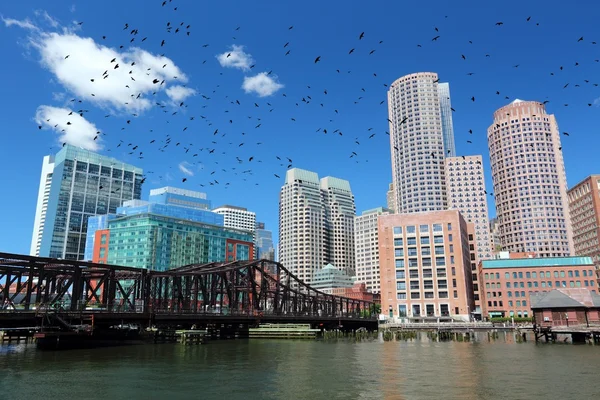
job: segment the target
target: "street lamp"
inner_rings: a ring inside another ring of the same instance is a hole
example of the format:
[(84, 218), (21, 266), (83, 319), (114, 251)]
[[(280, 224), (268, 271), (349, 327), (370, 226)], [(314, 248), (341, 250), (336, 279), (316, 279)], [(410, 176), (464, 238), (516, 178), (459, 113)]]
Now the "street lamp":
[(565, 315), (567, 327), (569, 327), (569, 320), (568, 313), (565, 313)]

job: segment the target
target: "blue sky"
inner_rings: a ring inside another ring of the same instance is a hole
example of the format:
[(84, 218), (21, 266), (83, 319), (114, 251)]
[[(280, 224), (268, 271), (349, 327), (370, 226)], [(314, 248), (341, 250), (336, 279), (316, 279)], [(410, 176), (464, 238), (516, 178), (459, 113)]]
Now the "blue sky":
[[(586, 2), (584, 7), (564, 7), (561, 1), (500, 2), (460, 1), (401, 2), (397, 1), (207, 2), (174, 0), (163, 7), (161, 0), (89, 1), (40, 1), (4, 2), (0, 8), (0, 51), (3, 56), (0, 119), (3, 124), (0, 151), (0, 178), (5, 192), (0, 198), (0, 250), (27, 254), (30, 243), (42, 156), (59, 151), (61, 127), (65, 129), (68, 141), (91, 148), (139, 166), (149, 173), (143, 196), (152, 188), (170, 185), (206, 192), (215, 206), (225, 203), (248, 207), (277, 234), (279, 193), (290, 158), (293, 166), (350, 180), (358, 211), (385, 205), (385, 195), (391, 174), (386, 102), (386, 86), (404, 74), (421, 71), (436, 71), (442, 81), (450, 82), (457, 154), (484, 154), (487, 186), (491, 188), (486, 132), (495, 110), (515, 99), (550, 101), (546, 109), (556, 115), (561, 130), (571, 134), (562, 137), (568, 181), (571, 186), (591, 173), (597, 173), (596, 157), (600, 111), (595, 99), (600, 98), (599, 72), (600, 38), (596, 28), (600, 12), (600, 4)], [(83, 117), (65, 115), (65, 110), (86, 110)], [(171, 144), (162, 151), (169, 134)], [(150, 77), (166, 83), (152, 84)]]

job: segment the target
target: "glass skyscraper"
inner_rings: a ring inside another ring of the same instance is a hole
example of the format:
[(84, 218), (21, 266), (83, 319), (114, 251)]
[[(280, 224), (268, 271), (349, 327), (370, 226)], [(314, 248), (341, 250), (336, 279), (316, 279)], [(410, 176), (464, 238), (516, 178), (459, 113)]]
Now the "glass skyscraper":
[[(55, 155), (49, 191), (46, 196), (40, 189), (41, 195), (47, 197), (47, 203), (38, 256), (76, 260), (83, 260), (85, 253), (88, 219), (91, 216), (113, 213), (127, 200), (137, 199), (141, 198), (142, 169), (124, 163), (113, 158), (104, 156), (70, 145), (66, 145)], [(34, 237), (39, 228), (37, 224), (34, 228)], [(45, 202), (38, 199), (38, 207)]]
[(261, 222), (257, 222), (255, 231), (256, 241), (256, 248), (257, 256), (254, 258), (260, 259), (275, 260), (275, 252), (274, 245), (272, 237), (272, 231), (265, 229), (265, 224)]
[(446, 157), (455, 157), (456, 155), (454, 136), (453, 125), (451, 101), (450, 96), (449, 83), (438, 83), (438, 89), (442, 128), (444, 155)]

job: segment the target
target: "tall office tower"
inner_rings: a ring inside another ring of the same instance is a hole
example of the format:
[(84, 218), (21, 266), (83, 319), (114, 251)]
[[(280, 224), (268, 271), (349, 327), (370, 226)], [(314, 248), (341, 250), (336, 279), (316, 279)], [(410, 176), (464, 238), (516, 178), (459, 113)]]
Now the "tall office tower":
[(445, 157), (456, 157), (453, 126), (452, 109), (450, 95), (449, 83), (438, 83), (438, 94), (439, 98), (442, 123), (442, 128), (444, 148), (444, 153)]
[(590, 175), (582, 181), (577, 184), (568, 191), (570, 215), (574, 234), (574, 251), (576, 256), (590, 256), (597, 267), (600, 267), (600, 175)]
[(437, 74), (428, 72), (410, 74), (398, 79), (390, 87), (388, 94), (388, 107), (390, 126), (392, 173), (395, 192), (395, 213), (409, 213), (427, 211), (438, 211), (446, 209), (446, 200), (444, 172), (444, 159), (445, 155), (442, 122), (442, 116)]
[(49, 155), (44, 157), (42, 167), (36, 210), (35, 215), (33, 232), (30, 251), (30, 256), (39, 256), (43, 230), (45, 225), (46, 215), (51, 186), (54, 167), (54, 155)]
[(260, 259), (275, 260), (275, 253), (274, 246), (272, 238), (272, 231), (265, 229), (265, 224), (262, 222), (257, 222), (256, 225), (255, 235), (256, 237), (255, 241), (256, 245), (255, 246), (257, 254), (255, 258)]
[(90, 216), (114, 213), (126, 200), (139, 199), (141, 194), (142, 178), (142, 169), (124, 163), (113, 158), (99, 155), (90, 151), (66, 144), (55, 156), (44, 224), (39, 252), (39, 256), (75, 260), (82, 260), (84, 257), (88, 219)]
[(327, 177), (320, 180), (315, 172), (294, 168), (287, 171), (285, 181), (280, 193), (279, 208), (279, 262), (305, 282), (310, 283), (314, 273), (329, 262), (339, 269), (353, 270), (354, 260), (354, 242), (353, 229), (349, 224), (349, 216), (352, 212), (352, 225), (355, 206), (349, 183), (337, 178)]
[(447, 191), (448, 209), (458, 209), (466, 221), (474, 224), (474, 233), (478, 251), (476, 263), (480, 260), (488, 259), (492, 258), (493, 253), (491, 247), (492, 241), (490, 233), (489, 224), (487, 200), (482, 162), (482, 156), (478, 155), (477, 156), (453, 157), (446, 158), (445, 163), (446, 191)]
[(356, 211), (354, 198), (348, 181), (333, 177), (325, 177), (320, 180), (320, 186), (323, 197), (325, 210), (325, 218), (326, 240), (325, 255), (327, 263), (330, 263), (340, 270), (345, 271), (348, 276), (354, 276), (355, 270), (354, 222)]
[(372, 293), (380, 293), (380, 287), (379, 249), (378, 242), (378, 216), (390, 214), (390, 210), (381, 207), (364, 211), (363, 210), (362, 215), (355, 217), (354, 225), (355, 239), (355, 249), (356, 281), (362, 282), (366, 285), (366, 289)]
[(558, 127), (554, 116), (546, 113), (545, 107), (541, 102), (516, 100), (494, 112), (494, 122), (488, 129), (488, 142), (500, 235), (503, 250), (513, 252), (535, 252), (540, 257), (559, 257), (571, 255), (574, 247), (568, 206), (567, 185)]
[(395, 203), (395, 193), (394, 184), (390, 182), (388, 190), (386, 194), (386, 198), (387, 208), (391, 213), (395, 213), (395, 208), (396, 210)]
[(251, 232), (254, 237), (256, 226), (256, 216), (255, 212), (248, 211), (246, 208), (229, 205), (224, 205), (213, 209), (213, 212), (224, 216), (224, 227), (243, 230)]
[(288, 270), (297, 275), (299, 279), (308, 283), (312, 280), (313, 273), (325, 265), (325, 213), (318, 175), (314, 172), (293, 168), (286, 172), (285, 183), (280, 191), (279, 208), (279, 260)]

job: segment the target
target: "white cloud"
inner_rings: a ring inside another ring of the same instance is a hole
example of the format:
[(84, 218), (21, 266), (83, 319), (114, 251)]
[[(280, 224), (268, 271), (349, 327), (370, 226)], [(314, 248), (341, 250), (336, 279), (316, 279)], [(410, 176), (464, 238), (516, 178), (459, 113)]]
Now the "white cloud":
[(2, 16), (0, 16), (6, 27), (17, 26), (24, 29), (35, 30), (39, 30), (39, 28), (35, 25), (28, 19), (22, 20), (18, 20), (9, 18), (5, 18)]
[(194, 176), (194, 172), (189, 168), (193, 165), (188, 162), (184, 162), (186, 161), (182, 162), (178, 165), (180, 171), (186, 175), (189, 176)]
[(244, 70), (248, 70), (254, 61), (250, 54), (244, 52), (243, 50), (244, 46), (238, 45), (232, 45), (230, 50), (216, 56), (219, 62), (222, 67), (229, 67), (236, 68)]
[(260, 97), (266, 97), (272, 95), (279, 90), (285, 86), (276, 81), (277, 77), (273, 77), (269, 76), (266, 72), (262, 72), (252, 77), (245, 77), (242, 86), (246, 93), (256, 93)]
[(170, 99), (175, 102), (180, 102), (184, 100), (188, 97), (196, 94), (195, 90), (187, 87), (178, 85), (179, 86), (172, 86), (167, 88), (165, 92)]
[(86, 149), (96, 151), (101, 150), (100, 138), (93, 140), (98, 134), (98, 130), (94, 124), (88, 121), (77, 113), (77, 112), (67, 108), (61, 108), (44, 105), (37, 108), (35, 119), (37, 124), (47, 129), (51, 129), (59, 134), (59, 143), (66, 143)]
[(44, 19), (52, 28), (56, 28), (60, 26), (60, 23), (54, 18), (47, 13), (47, 11), (43, 10), (37, 10), (33, 12), (36, 16), (36, 17)]
[(188, 80), (185, 74), (167, 57), (156, 55), (136, 47), (121, 51), (95, 42), (92, 38), (80, 36), (74, 33), (74, 27), (58, 28), (58, 22), (44, 11), (37, 11), (35, 16), (56, 27), (58, 32), (49, 32), (40, 30), (28, 20), (20, 21), (2, 18), (6, 26), (14, 25), (32, 30), (27, 43), (39, 52), (41, 64), (54, 75), (55, 80), (80, 100), (86, 100), (98, 106), (131, 112), (139, 112), (149, 109), (157, 101), (152, 95), (162, 93), (172, 84), (176, 85), (168, 97), (176, 96), (180, 101), (195, 92), (176, 88)]

